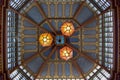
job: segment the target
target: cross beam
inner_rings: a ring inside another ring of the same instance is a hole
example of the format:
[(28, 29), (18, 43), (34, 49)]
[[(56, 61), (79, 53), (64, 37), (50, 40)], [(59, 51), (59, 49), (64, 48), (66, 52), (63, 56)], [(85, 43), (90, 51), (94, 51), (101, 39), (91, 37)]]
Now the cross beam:
[(73, 18), (76, 18), (83, 7), (85, 3), (85, 2), (87, 0), (83, 1), (82, 2), (79, 6), (74, 15)]
[(95, 20), (95, 19), (99, 18), (99, 17), (107, 12), (110, 8), (109, 6), (107, 9), (103, 11), (99, 14), (91, 18), (83, 23), (78, 27), (77, 27), (76, 31), (83, 27), (84, 27)]
[[(32, 60), (33, 59), (37, 57), (38, 55), (39, 57), (39, 52), (36, 53), (22, 62), (20, 65), (18, 65), (11, 70), (8, 71), (11, 73), (18, 68), (20, 68), (18, 67), (26, 64)], [(51, 47), (47, 47), (45, 48), (40, 50), (40, 53), (42, 53), (49, 49)]]
[(73, 67), (74, 65), (78, 71), (82, 76), (84, 79), (85, 80), (86, 80), (86, 79), (83, 72), (79, 66), (78, 63), (72, 60)]
[(57, 34), (57, 33), (52, 25), (47, 18), (47, 17), (44, 11), (40, 5), (39, 4), (37, 0), (35, 3), (37, 7), (42, 15), (46, 20), (50, 26), (49, 25), (50, 29), (55, 33), (53, 34)]
[(79, 56), (83, 56), (84, 57), (90, 61), (100, 66), (102, 67), (100, 68), (102, 68), (108, 72), (109, 74), (110, 72), (108, 69), (97, 62), (95, 62), (97, 61), (87, 55), (83, 53), (79, 52), (81, 51), (75, 48), (69, 44), (66, 43), (67, 47), (68, 46), (79, 54)]
[(11, 7), (8, 8), (10, 9), (15, 13), (21, 16), (27, 20), (27, 21), (31, 23), (35, 26), (40, 28), (40, 30), (44, 31), (45, 32), (49, 32), (47, 30), (42, 27), (39, 27), (39, 25), (37, 24), (29, 18), (28, 18), (14, 9)]
[(40, 73), (40, 76), (43, 69), (44, 69), (47, 64), (47, 63), (50, 59), (52, 55), (53, 55), (57, 48), (55, 45), (54, 47), (50, 53), (47, 58), (42, 64), (39, 69), (37, 75), (35, 75), (35, 80), (37, 78)]
[(54, 17), (50, 18), (47, 19), (51, 20), (58, 19), (59, 20), (63, 20), (61, 19), (65, 20), (70, 19), (68, 20), (72, 19), (71, 20), (74, 18), (64, 17), (66, 18), (62, 17)]

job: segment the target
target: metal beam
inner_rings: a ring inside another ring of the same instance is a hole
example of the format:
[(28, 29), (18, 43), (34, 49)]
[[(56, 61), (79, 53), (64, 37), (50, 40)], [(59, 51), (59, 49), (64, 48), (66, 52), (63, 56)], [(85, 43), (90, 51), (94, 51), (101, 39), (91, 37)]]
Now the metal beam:
[(35, 80), (37, 78), (40, 73), (40, 76), (43, 69), (44, 69), (51, 57), (53, 55), (57, 48), (57, 46), (54, 46), (54, 47), (50, 53), (47, 58), (42, 64), (39, 69), (37, 74), (35, 76)]
[(38, 2), (39, 1), (35, 1), (35, 4), (42, 15), (46, 20), (47, 17), (44, 11)]
[(79, 6), (74, 15), (73, 18), (76, 18), (83, 7), (86, 0), (84, 1), (82, 1), (82, 2)]
[(45, 19), (38, 24), (40, 26), (44, 23), (45, 23), (47, 19)]
[(78, 71), (82, 76), (84, 80), (86, 80), (86, 79), (83, 72), (78, 64), (78, 63), (73, 60), (72, 61), (73, 66), (75, 66)]
[(79, 26), (80, 28), (81, 25), (77, 20), (73, 18), (73, 19)]
[(111, 8), (109, 6), (107, 9), (103, 11), (99, 14), (95, 16), (94, 16), (88, 20), (81, 24), (81, 26), (77, 27), (76, 31), (83, 27), (84, 27), (95, 20), (96, 19), (98, 18), (105, 13)]
[(51, 20), (51, 19), (55, 20), (54, 19), (62, 20), (63, 18), (63, 20), (67, 19), (71, 20), (70, 19), (72, 20), (74, 18), (68, 18), (70, 17), (66, 18), (60, 17), (56, 18), (55, 17), (51, 18), (47, 18)]
[(54, 30), (56, 30), (52, 25), (48, 19), (47, 21), (50, 26), (49, 25), (50, 29), (54, 32), (55, 35), (59, 34)]
[(104, 67), (105, 63), (104, 64), (105, 60), (105, 51), (106, 53), (105, 48), (105, 33), (104, 20), (104, 16), (102, 14), (102, 64)]
[[(25, 7), (30, 1), (31, 0), (26, 0), (24, 3), (18, 10), (19, 11)], [(10, 1), (11, 0), (9, 0), (9, 1)], [(17, 3), (16, 2), (16, 4), (17, 4)]]
[[(19, 41), (17, 39), (15, 42), (16, 49), (15, 47), (15, 57), (16, 55), (15, 61), (16, 61), (15, 65), (18, 65), (17, 61), (18, 62), (19, 62), (18, 59), (18, 45)], [(15, 29), (15, 33), (14, 33), (16, 38), (18, 39), (18, 34), (19, 34), (18, 30), (19, 28), (17, 26)], [(18, 25), (18, 20), (17, 22), (18, 19), (18, 15), (14, 15), (17, 16), (15, 19), (16, 22), (15, 25), (16, 26)]]
[(44, 17), (50, 26), (49, 25), (50, 29), (55, 33), (53, 34), (57, 34), (57, 33), (52, 25), (47, 18), (47, 17), (44, 11), (40, 5), (39, 4), (37, 0), (35, 3), (43, 17)]
[(68, 46), (79, 54), (79, 56), (82, 56), (92, 62), (100, 66), (102, 67), (100, 68), (102, 68), (108, 72), (109, 73), (111, 72), (105, 67), (97, 62), (95, 62), (97, 61), (87, 55), (83, 53), (81, 53), (79, 49), (77, 49), (69, 44), (65, 43), (67, 44), (64, 44)]
[(99, 11), (103, 11), (102, 7), (97, 4), (100, 2), (100, 1), (101, 0), (97, 1), (97, 3), (93, 0), (90, 0), (90, 3), (94, 4), (94, 8), (95, 6)]
[[(37, 57), (38, 55), (39, 57), (39, 52), (36, 53), (22, 62), (21, 64), (16, 66), (11, 70), (8, 71), (11, 73), (18, 68), (20, 68), (18, 67), (26, 64), (32, 60), (33, 59)], [(40, 53), (42, 53), (50, 48), (51, 47), (47, 47), (45, 48), (40, 50)]]
[[(33, 21), (22, 14), (17, 11), (11, 7), (8, 8), (10, 9), (15, 13), (21, 16), (26, 19), (26, 20), (32, 24), (36, 27), (39, 27), (39, 25)], [(49, 32), (47, 30), (42, 27), (39, 28), (39, 29), (45, 32)]]

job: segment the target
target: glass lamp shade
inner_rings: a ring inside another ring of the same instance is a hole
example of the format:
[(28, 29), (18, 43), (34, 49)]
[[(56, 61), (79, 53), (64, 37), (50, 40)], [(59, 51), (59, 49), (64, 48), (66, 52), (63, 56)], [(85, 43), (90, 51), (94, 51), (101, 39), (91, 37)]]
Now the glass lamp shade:
[(64, 22), (62, 26), (61, 27), (61, 31), (63, 35), (68, 36), (70, 36), (74, 33), (75, 29), (74, 31), (74, 27), (72, 23), (73, 22)]
[(73, 57), (73, 50), (70, 48), (66, 46), (61, 49), (60, 50), (60, 58), (67, 61), (68, 60)]
[(47, 46), (51, 46), (52, 42), (53, 42), (53, 38), (51, 34), (49, 33), (42, 33), (39, 38), (39, 42), (43, 47)]

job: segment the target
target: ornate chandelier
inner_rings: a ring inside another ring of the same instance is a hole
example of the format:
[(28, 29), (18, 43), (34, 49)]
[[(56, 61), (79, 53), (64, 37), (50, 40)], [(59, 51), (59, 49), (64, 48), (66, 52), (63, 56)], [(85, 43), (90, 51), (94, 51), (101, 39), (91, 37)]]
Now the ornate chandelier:
[(47, 46), (51, 46), (52, 42), (53, 42), (53, 38), (51, 34), (49, 33), (42, 33), (39, 38), (39, 40), (40, 44), (44, 47)]
[(60, 58), (67, 61), (69, 59), (73, 57), (73, 50), (70, 48), (66, 46), (61, 49), (60, 50)]
[[(59, 54), (60, 52), (60, 58), (66, 61), (73, 57), (73, 50), (67, 46), (65, 46), (64, 45), (68, 37), (70, 37), (74, 32), (74, 27), (72, 23), (73, 22), (64, 22), (61, 27), (61, 33), (63, 34), (58, 34), (54, 36), (56, 37), (51, 37), (53, 36), (49, 33), (42, 33), (39, 38), (39, 42), (43, 47), (50, 46), (51, 46), (52, 42), (54, 44), (57, 46), (61, 46), (59, 47), (64, 46), (64, 47), (61, 48)], [(53, 42), (54, 39), (54, 43)]]
[(61, 31), (63, 35), (67, 36), (71, 36), (75, 30), (74, 31), (74, 27), (72, 23), (73, 22), (64, 22), (62, 26), (61, 27)]

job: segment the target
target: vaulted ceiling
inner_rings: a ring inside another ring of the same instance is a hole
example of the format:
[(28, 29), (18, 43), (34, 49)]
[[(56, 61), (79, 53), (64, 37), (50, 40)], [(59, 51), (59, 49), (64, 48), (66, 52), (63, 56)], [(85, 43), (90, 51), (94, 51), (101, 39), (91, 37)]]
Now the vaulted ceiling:
[[(7, 21), (8, 29), (7, 33), (8, 37), (8, 42), (7, 46), (8, 50), (7, 52), (8, 58), (8, 66), (9, 74), (10, 78), (14, 80), (18, 79), (23, 80), (34, 79), (38, 80), (47, 79), (64, 79), (85, 80), (106, 80), (110, 78), (111, 74), (111, 70), (113, 67), (113, 13), (111, 8), (111, 4), (105, 0), (88, 0), (84, 1), (80, 0), (65, 0), (67, 1), (61, 0), (47, 0), (43, 1), (43, 0), (36, 1), (30, 0), (32, 1), (22, 0), (23, 1), (15, 0), (10, 0), (9, 4), (9, 8), (7, 9), (8, 17)], [(52, 45), (48, 47), (44, 47), (40, 45), (39, 41), (39, 37), (42, 33), (46, 32), (52, 34), (53, 38), (54, 38), (58, 35), (62, 35), (62, 34), (60, 30), (61, 26), (64, 22), (72, 22), (75, 28), (75, 32), (69, 37), (65, 37), (66, 41), (64, 45), (58, 47), (55, 43), (55, 38)], [(60, 57), (59, 51), (63, 46), (67, 46), (73, 49), (73, 58), (72, 58), (67, 61), (62, 60)]]

